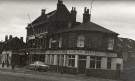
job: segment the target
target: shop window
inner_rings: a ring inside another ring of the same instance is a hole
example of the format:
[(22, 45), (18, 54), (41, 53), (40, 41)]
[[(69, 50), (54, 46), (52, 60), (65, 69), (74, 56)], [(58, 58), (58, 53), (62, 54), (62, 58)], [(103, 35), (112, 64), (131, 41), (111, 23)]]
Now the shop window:
[(90, 58), (90, 68), (95, 68), (95, 63), (96, 65), (95, 61), (95, 58), (96, 57), (92, 56)]
[(47, 64), (50, 64), (50, 55), (48, 55), (47, 60)]
[(114, 39), (113, 38), (109, 38), (108, 41), (108, 50), (113, 50), (114, 46)]
[(84, 45), (85, 37), (83, 35), (79, 35), (81, 36), (78, 36), (77, 43), (77, 47), (84, 47)]
[(61, 55), (61, 64), (63, 67), (64, 63), (64, 55)]
[(68, 64), (69, 67), (74, 67), (75, 65), (75, 55), (69, 55), (68, 58), (69, 61)]
[(90, 59), (90, 68), (97, 69), (97, 68), (101, 68), (101, 57), (95, 56), (91, 56)]
[(60, 55), (57, 55), (57, 64), (60, 65)]
[(109, 56), (107, 59), (107, 69), (111, 69), (111, 66), (112, 60)]
[(50, 62), (53, 66), (54, 62), (54, 55), (50, 55)]
[(81, 56), (80, 54), (79, 59), (85, 59), (86, 60), (87, 59), (86, 56), (82, 55)]

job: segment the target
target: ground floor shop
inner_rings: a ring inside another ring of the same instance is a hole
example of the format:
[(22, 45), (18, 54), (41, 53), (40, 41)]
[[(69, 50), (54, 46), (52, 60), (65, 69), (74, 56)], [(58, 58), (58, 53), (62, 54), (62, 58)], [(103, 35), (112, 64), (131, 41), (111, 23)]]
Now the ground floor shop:
[(120, 71), (122, 71), (123, 67), (123, 60), (121, 58), (117, 58), (117, 54), (113, 53), (105, 52), (96, 52), (92, 51), (76, 50), (63, 50), (65, 51), (59, 50), (48, 50), (50, 51), (42, 52), (29, 52), (29, 63), (31, 63), (38, 60), (43, 62), (51, 66), (50, 70), (53, 71), (65, 73), (80, 74), (85, 74), (91, 76), (101, 77), (108, 78), (118, 78), (119, 76)]
[(1, 55), (1, 60), (0, 58), (2, 67), (9, 67), (14, 64), (16, 66), (20, 66), (18, 67), (24, 66), (28, 64), (27, 59), (28, 61), (28, 57), (25, 53), (25, 52), (11, 51), (3, 51)]

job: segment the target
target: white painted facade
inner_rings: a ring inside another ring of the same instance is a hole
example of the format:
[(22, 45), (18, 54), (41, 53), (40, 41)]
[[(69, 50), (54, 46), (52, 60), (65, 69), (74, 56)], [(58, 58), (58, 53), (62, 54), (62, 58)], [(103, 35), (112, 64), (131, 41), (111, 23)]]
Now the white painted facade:
[[(89, 51), (77, 50), (52, 50), (44, 52), (45, 58), (45, 63), (51, 65), (56, 65), (69, 67), (78, 68), (79, 55), (80, 56), (86, 56), (86, 69), (100, 69), (117, 70), (117, 66), (119, 63), (120, 67), (120, 70), (123, 70), (123, 60), (122, 58), (118, 58), (116, 53), (112, 53), (100, 52)], [(101, 64), (100, 68), (95, 68), (97, 67), (93, 68), (90, 68), (91, 58), (92, 57), (94, 56), (97, 57), (101, 57)], [(111, 58), (111, 68), (108, 69), (107, 66), (107, 58)], [(68, 57), (70, 56), (75, 56), (72, 58)], [(68, 63), (72, 63), (71, 62), (75, 64), (70, 64)], [(31, 54), (35, 54), (33, 53), (35, 52), (31, 53)], [(44, 53), (39, 53), (42, 54)], [(71, 60), (73, 61), (70, 61)]]
[(12, 51), (3, 51), (1, 57), (1, 62), (4, 63), (2, 62), (7, 63), (8, 60), (9, 64), (11, 64), (11, 61)]

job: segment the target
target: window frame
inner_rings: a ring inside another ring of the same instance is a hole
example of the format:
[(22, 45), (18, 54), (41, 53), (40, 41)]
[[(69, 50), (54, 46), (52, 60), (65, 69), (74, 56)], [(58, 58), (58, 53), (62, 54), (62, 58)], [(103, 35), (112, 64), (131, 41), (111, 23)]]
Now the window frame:
[[(75, 67), (75, 55), (68, 55), (68, 67)], [(71, 64), (70, 65), (70, 63), (71, 63)]]
[(113, 58), (109, 57), (107, 59), (107, 69), (111, 69), (112, 63), (111, 65), (112, 61), (112, 59)]
[[(94, 69), (101, 69), (101, 65), (102, 57), (98, 56), (92, 56), (90, 58), (90, 64), (89, 68)], [(93, 59), (91, 58), (93, 57)], [(92, 64), (92, 62), (93, 62), (93, 63)], [(99, 65), (99, 66), (98, 67), (98, 65)]]
[(85, 36), (83, 35), (79, 35), (77, 38), (77, 47), (83, 48), (84, 46), (85, 48)]
[(107, 49), (110, 50), (114, 50), (114, 45), (115, 39), (113, 38), (108, 38), (108, 42)]

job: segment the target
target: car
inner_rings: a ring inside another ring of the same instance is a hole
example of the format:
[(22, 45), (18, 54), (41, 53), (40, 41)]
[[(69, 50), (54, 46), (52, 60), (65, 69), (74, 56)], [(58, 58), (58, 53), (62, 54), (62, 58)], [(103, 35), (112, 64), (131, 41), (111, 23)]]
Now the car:
[(48, 71), (49, 69), (49, 65), (47, 65), (40, 61), (35, 61), (35, 62), (25, 67), (28, 69), (38, 71)]

